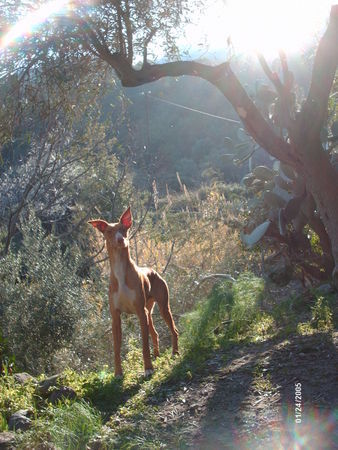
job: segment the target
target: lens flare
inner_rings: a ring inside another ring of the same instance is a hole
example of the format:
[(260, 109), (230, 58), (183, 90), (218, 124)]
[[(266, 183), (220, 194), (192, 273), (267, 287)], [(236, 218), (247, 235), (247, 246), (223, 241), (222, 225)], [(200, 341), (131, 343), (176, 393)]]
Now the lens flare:
[(0, 50), (5, 48), (16, 42), (18, 38), (30, 35), (34, 33), (40, 24), (41, 24), (50, 17), (62, 11), (70, 8), (70, 0), (54, 0), (43, 5), (38, 9), (28, 14), (11, 27), (9, 31), (0, 39)]

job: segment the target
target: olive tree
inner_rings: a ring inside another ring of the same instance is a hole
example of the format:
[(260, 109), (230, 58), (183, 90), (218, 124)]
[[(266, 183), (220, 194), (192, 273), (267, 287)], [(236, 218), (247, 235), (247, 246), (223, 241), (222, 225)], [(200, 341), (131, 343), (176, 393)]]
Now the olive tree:
[[(13, 56), (16, 63), (8, 62), (12, 70), (18, 68), (22, 76), (42, 69), (44, 64), (54, 64), (57, 68), (61, 62), (66, 77), (84, 63), (86, 72), (92, 67), (101, 65), (112, 69), (124, 87), (134, 87), (158, 80), (164, 77), (176, 77), (187, 75), (204, 78), (223, 94), (239, 115), (245, 129), (255, 141), (271, 155), (292, 168), (304, 181), (304, 188), (314, 203), (314, 217), (322, 223), (319, 236), (322, 243), (327, 242), (334, 283), (338, 289), (338, 177), (329, 153), (323, 147), (320, 136), (327, 114), (328, 102), (337, 67), (338, 57), (338, 5), (332, 7), (327, 28), (319, 42), (313, 64), (312, 77), (306, 99), (297, 111), (291, 109), (293, 80), (285, 59), (282, 55), (283, 78), (271, 71), (263, 57), (260, 59), (266, 74), (272, 83), (278, 97), (283, 119), (281, 125), (283, 133), (276, 133), (274, 128), (247, 93), (232, 69), (229, 60), (214, 66), (197, 61), (180, 59), (175, 42), (177, 30), (188, 16), (188, 9), (201, 6), (201, 2), (188, 2), (184, 0), (171, 0), (164, 2), (157, 0), (99, 0), (87, 3), (74, 0), (67, 13), (49, 21), (39, 34), (22, 42), (22, 46), (12, 55), (7, 51), (7, 59)], [(155, 57), (149, 58), (149, 48), (155, 42), (154, 50), (161, 45), (167, 56), (167, 62), (157, 62)], [(4, 17), (7, 21), (19, 12), (15, 5), (4, 3)], [(28, 0), (21, 8), (32, 6)]]

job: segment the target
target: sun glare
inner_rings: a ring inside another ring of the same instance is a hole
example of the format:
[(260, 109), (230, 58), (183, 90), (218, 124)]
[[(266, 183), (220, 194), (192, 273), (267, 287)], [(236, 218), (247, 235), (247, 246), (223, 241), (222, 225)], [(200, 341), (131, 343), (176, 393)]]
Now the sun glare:
[(277, 54), (278, 50), (282, 49), (289, 54), (295, 53), (310, 44), (316, 35), (322, 31), (329, 16), (331, 5), (337, 2), (326, 0), (232, 0), (219, 1), (210, 1), (209, 6), (201, 19), (196, 16), (196, 24), (188, 27), (186, 32), (185, 45), (192, 47), (194, 42), (205, 39), (209, 46), (210, 51), (226, 49), (229, 35), (236, 52), (250, 54), (260, 51), (267, 57), (272, 57)]
[[(179, 40), (179, 46), (190, 50), (203, 49), (208, 45), (209, 51), (226, 50), (229, 36), (236, 52), (249, 54), (258, 51), (262, 52), (266, 57), (271, 57), (277, 54), (278, 50), (282, 49), (289, 54), (301, 50), (312, 41), (316, 34), (321, 32), (329, 15), (331, 5), (336, 2), (330, 0), (210, 0), (206, 11), (202, 14), (197, 13), (193, 19), (194, 24), (189, 25), (185, 30), (185, 38)], [(51, 16), (71, 9), (72, 0), (52, 0), (21, 19), (0, 39), (0, 50), (12, 45), (20, 38), (30, 35), (38, 30), (38, 26)]]
[(30, 13), (17, 22), (0, 40), (0, 49), (3, 49), (16, 42), (18, 38), (30, 35), (35, 32), (37, 27), (42, 23), (49, 17), (67, 8), (69, 4), (69, 0), (53, 0), (43, 5), (38, 9)]

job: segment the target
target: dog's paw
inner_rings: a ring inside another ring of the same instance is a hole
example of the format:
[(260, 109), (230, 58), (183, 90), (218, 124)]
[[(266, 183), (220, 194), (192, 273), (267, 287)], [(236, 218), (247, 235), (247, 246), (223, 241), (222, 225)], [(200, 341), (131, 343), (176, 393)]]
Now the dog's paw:
[(144, 376), (147, 377), (151, 376), (154, 372), (154, 369), (146, 369), (144, 373)]

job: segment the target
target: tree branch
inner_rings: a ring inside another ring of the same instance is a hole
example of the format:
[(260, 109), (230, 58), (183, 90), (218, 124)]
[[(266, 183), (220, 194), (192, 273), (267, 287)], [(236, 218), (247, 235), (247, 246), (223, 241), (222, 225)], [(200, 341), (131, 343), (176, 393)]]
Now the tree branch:
[(128, 87), (134, 87), (158, 80), (164, 77), (178, 77), (184, 75), (196, 76), (205, 79), (219, 89), (222, 93), (230, 102), (236, 110), (249, 134), (253, 137), (258, 144), (264, 148), (274, 157), (297, 168), (299, 164), (291, 146), (281, 138), (277, 136), (272, 128), (265, 120), (256, 106), (246, 92), (232, 70), (228, 62), (216, 66), (212, 66), (193, 61), (179, 61), (160, 64), (147, 64), (139, 70), (134, 69), (127, 59), (127, 58), (120, 54), (113, 54), (105, 51), (101, 56), (116, 72), (123, 86)]
[(312, 134), (319, 133), (327, 114), (327, 106), (330, 93), (337, 68), (338, 62), (338, 5), (332, 6), (328, 27), (321, 39), (318, 46), (313, 66), (312, 77), (309, 93), (303, 109), (303, 115), (304, 127), (311, 125)]
[(172, 243), (170, 253), (165, 266), (162, 272), (162, 275), (164, 275), (170, 263), (173, 253), (175, 244), (175, 240), (173, 240)]

